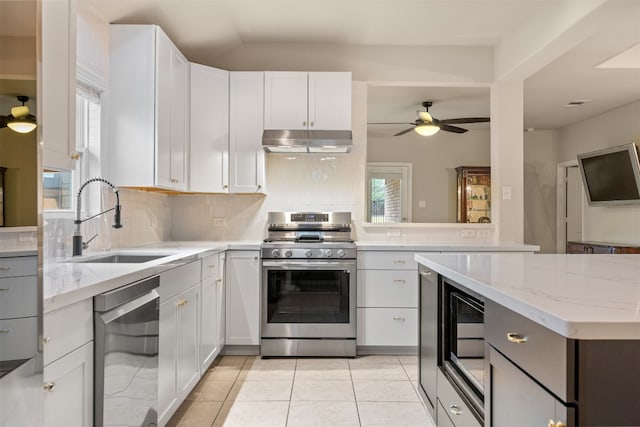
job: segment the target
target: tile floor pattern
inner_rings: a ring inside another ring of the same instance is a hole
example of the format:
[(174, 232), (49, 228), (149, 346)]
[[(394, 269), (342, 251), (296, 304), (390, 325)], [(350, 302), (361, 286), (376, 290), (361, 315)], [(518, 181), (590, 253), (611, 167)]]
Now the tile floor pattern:
[(417, 357), (413, 356), (362, 356), (354, 359), (302, 358), (262, 359), (258, 357), (236, 356), (224, 356), (215, 362), (170, 421), (168, 427), (209, 427), (213, 426), (240, 427), (271, 426), (275, 427), (376, 426), (385, 427), (434, 426), (416, 391), (417, 373)]

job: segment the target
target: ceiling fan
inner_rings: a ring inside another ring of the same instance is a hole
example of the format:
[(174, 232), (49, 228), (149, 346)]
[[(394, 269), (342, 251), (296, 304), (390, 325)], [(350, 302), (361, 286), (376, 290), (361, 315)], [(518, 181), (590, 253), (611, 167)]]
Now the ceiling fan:
[[(393, 135), (394, 136), (400, 136), (414, 130), (419, 134), (423, 136), (431, 136), (441, 130), (444, 131), (456, 133), (464, 133), (469, 130), (456, 126), (452, 124), (479, 123), (491, 121), (489, 117), (479, 117), (457, 118), (439, 120), (433, 117), (428, 110), (433, 105), (433, 101), (424, 101), (422, 104), (426, 111), (417, 110), (418, 120), (417, 118), (414, 123), (406, 123), (413, 126), (413, 127), (405, 129)], [(369, 123), (372, 124), (405, 124), (403, 123)]]

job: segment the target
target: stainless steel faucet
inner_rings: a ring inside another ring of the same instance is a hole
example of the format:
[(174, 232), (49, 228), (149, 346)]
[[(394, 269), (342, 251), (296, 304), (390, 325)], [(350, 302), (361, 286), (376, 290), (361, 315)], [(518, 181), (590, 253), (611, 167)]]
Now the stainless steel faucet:
[[(83, 248), (87, 247), (88, 242), (83, 242), (80, 227), (82, 223), (105, 213), (115, 210), (113, 228), (117, 229), (122, 228), (121, 217), (121, 206), (119, 200), (119, 191), (117, 187), (108, 181), (102, 178), (93, 178), (86, 181), (80, 188), (77, 194), (76, 200), (77, 204), (76, 209), (76, 214), (74, 222), (76, 228), (73, 237), (73, 256), (81, 256)], [(116, 196), (116, 204), (113, 208), (109, 209), (87, 218), (80, 220), (81, 204), (81, 194), (85, 187), (92, 182), (101, 182), (111, 187)], [(89, 241), (93, 240), (97, 236), (93, 236)]]

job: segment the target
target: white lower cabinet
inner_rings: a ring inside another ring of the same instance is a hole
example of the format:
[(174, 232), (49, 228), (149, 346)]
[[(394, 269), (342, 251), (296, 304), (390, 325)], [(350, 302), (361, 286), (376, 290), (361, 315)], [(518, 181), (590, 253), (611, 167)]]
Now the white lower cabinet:
[(93, 342), (89, 342), (65, 356), (44, 367), (44, 388), (46, 392), (44, 400), (45, 420), (45, 427), (57, 427), (80, 426), (89, 427), (93, 425)]
[(357, 290), (357, 346), (396, 347), (416, 347), (418, 343), (418, 276), (416, 263), (413, 259), (413, 252), (387, 251), (358, 251)]
[(224, 282), (223, 277), (224, 253), (208, 256), (202, 260), (201, 322), (200, 345), (200, 366), (201, 376), (205, 372), (219, 353), (224, 345), (224, 332), (221, 341), (220, 336), (221, 321), (223, 329), (225, 323), (221, 316), (221, 311), (224, 316)]
[(45, 427), (57, 427), (78, 426), (89, 427), (93, 425), (93, 313), (92, 299), (88, 299), (45, 314), (43, 322), (44, 382), (45, 396), (44, 401)]
[(159, 425), (165, 425), (176, 410), (197, 383), (200, 377), (200, 356), (199, 347), (201, 290), (200, 286), (201, 262), (197, 261), (161, 274), (160, 279), (160, 287), (159, 356), (158, 391)]
[(226, 332), (225, 345), (260, 345), (260, 264), (259, 251), (228, 251), (226, 257), (226, 268), (225, 272), (226, 288)]

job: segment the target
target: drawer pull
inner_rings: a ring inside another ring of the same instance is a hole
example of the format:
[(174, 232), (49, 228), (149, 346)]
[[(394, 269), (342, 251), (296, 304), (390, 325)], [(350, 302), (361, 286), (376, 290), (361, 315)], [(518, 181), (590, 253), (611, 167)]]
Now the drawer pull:
[(0, 329), (0, 334), (6, 334), (10, 332), (10, 330), (8, 329)]
[(404, 283), (407, 281), (403, 279), (393, 279), (393, 282), (396, 283)]
[(218, 283), (221, 283), (222, 281), (222, 279), (216, 279), (217, 284)]
[(188, 304), (189, 301), (185, 299), (182, 299), (178, 301), (177, 304), (178, 307), (182, 307)]
[(0, 288), (0, 292), (4, 291), (8, 291), (10, 289), (8, 288)]
[(394, 316), (393, 319), (394, 320), (399, 320), (404, 321), (406, 320), (405, 317), (398, 316)]
[(48, 344), (51, 340), (51, 338), (49, 337), (44, 337), (43, 336), (42, 341), (43, 346), (44, 344)]
[(215, 268), (215, 265), (211, 264), (207, 266), (209, 267), (208, 268), (212, 269)]
[(507, 333), (507, 338), (509, 342), (520, 344), (527, 342), (527, 337), (516, 333)]
[(12, 268), (5, 266), (1, 266), (0, 269), (0, 271), (8, 271)]
[(566, 426), (562, 421), (554, 422), (553, 420), (549, 420), (548, 427), (566, 427)]
[(420, 274), (421, 276), (426, 277), (431, 277), (433, 273), (431, 272), (433, 271), (421, 271)]
[(404, 264), (406, 261), (402, 259), (394, 259), (393, 262), (395, 264)]
[(462, 411), (459, 406), (455, 405), (450, 405), (449, 408), (450, 412), (454, 415), (462, 415)]
[(55, 386), (55, 382), (45, 382), (43, 385), (43, 389), (46, 391), (51, 392), (54, 390)]

